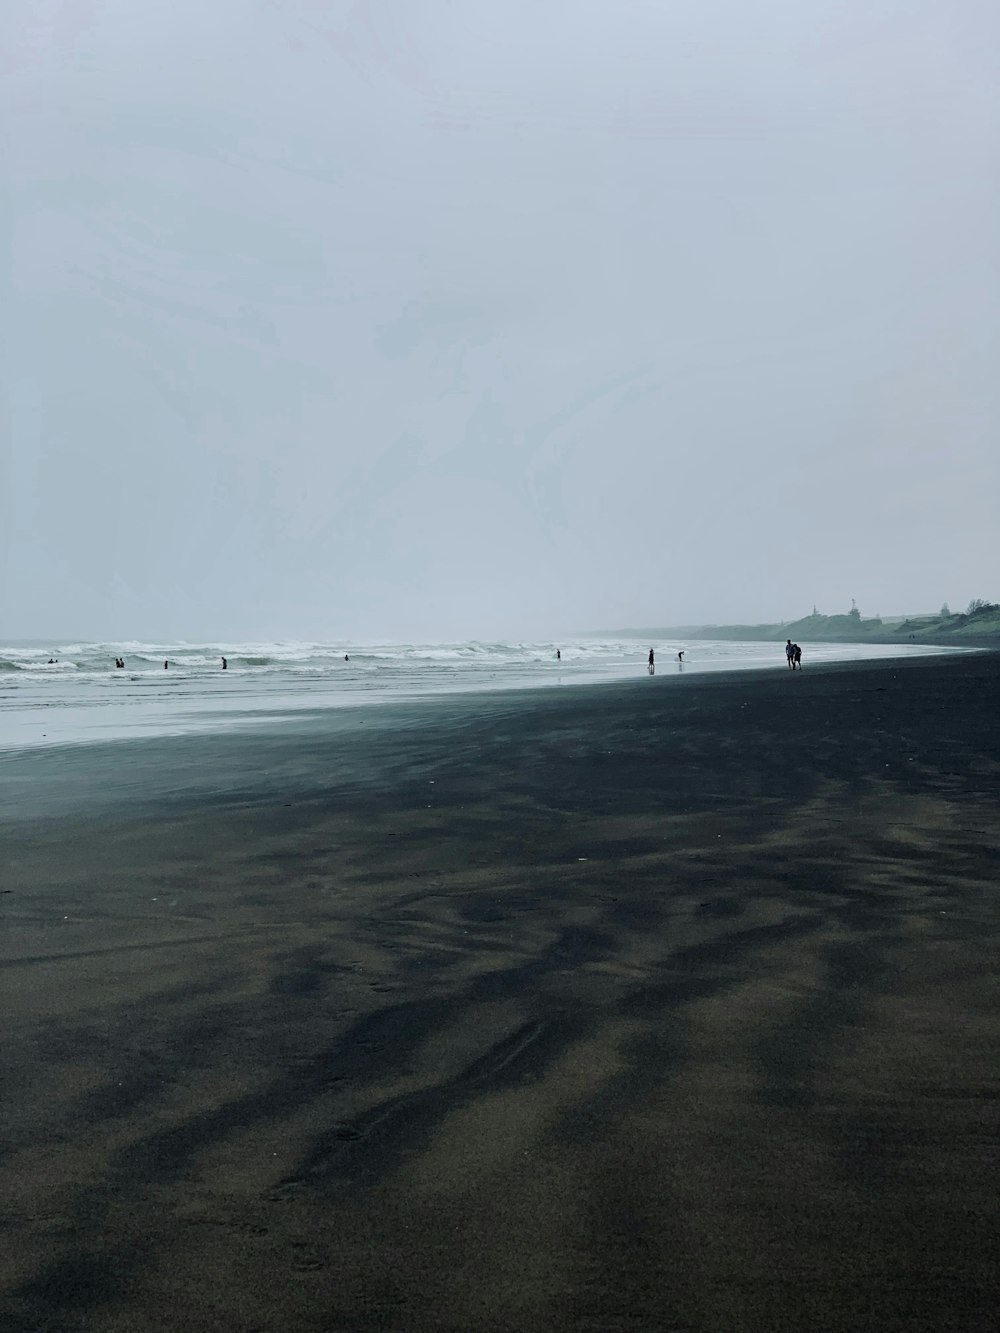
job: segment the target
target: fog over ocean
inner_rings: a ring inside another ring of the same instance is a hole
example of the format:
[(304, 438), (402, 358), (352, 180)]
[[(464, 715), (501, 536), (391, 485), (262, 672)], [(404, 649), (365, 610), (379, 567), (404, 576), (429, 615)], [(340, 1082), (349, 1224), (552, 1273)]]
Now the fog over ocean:
[[(113, 644), (88, 642), (0, 644), (0, 750), (225, 730), (274, 722), (307, 710), (374, 704), (468, 692), (568, 686), (644, 676), (649, 645), (655, 648), (658, 676), (685, 677), (706, 672), (786, 667), (781, 643), (660, 640), (582, 636), (565, 642), (511, 642), (326, 644), (311, 642), (238, 643), (130, 642)], [(853, 644), (808, 644), (804, 651), (805, 668), (815, 663), (907, 656), (944, 651), (924, 646)], [(124, 670), (115, 667), (117, 657), (124, 659)]]
[(41, 0), (5, 6), (0, 91), (11, 278), (3, 302), (10, 448), (0, 442), (0, 626), (6, 639), (44, 635), (236, 638), (548, 639), (591, 626), (770, 623), (792, 608), (932, 608), (998, 594), (998, 246), (1000, 207), (997, 5), (844, 0), (685, 3), (597, 0), (280, 0), (138, 5), (132, 0)]

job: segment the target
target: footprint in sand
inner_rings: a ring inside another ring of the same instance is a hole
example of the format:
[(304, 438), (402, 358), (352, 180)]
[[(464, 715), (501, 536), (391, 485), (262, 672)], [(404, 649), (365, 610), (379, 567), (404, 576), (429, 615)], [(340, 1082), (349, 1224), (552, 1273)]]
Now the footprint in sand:
[(292, 1251), (291, 1266), (294, 1271), (303, 1272), (318, 1271), (326, 1266), (326, 1259), (322, 1252), (309, 1241), (293, 1240), (290, 1244)]

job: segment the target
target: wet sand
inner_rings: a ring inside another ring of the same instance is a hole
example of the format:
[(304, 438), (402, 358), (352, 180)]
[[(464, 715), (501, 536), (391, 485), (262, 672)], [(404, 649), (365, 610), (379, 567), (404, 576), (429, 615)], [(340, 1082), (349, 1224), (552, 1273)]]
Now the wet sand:
[(2, 1326), (28, 1333), (319, 1330), (564, 1330), (691, 1333), (992, 1330), (1000, 1294), (999, 924), (1000, 656), (982, 655), (677, 680), (671, 672), (621, 685), (478, 697), (313, 717), (266, 733), (39, 752), (4, 763), (3, 999)]

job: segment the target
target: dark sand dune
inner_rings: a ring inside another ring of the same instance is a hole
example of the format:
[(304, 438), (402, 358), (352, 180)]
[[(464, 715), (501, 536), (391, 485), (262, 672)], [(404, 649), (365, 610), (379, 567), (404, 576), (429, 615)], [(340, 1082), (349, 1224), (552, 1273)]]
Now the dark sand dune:
[(985, 655), (704, 679), (660, 677), (617, 686), (474, 698), (305, 719), (298, 730), (35, 754), (7, 763), (8, 822), (3, 849), (3, 1313), (11, 1330), (67, 1330), (439, 1330), (960, 1331), (993, 1329), (1000, 1296), (997, 924), (1000, 664)]

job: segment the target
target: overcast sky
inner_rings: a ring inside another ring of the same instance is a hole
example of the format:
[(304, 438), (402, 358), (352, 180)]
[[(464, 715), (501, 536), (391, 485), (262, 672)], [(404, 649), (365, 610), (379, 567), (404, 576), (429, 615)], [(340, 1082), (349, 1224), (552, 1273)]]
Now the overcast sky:
[(812, 610), (889, 614), (1000, 596), (1000, 9), (990, 0), (104, 0), (37, 0), (5, 9), (2, 111), (12, 260), (3, 320), (6, 409), (0, 480), (0, 637), (60, 634), (97, 638), (548, 638), (582, 628), (790, 618)]

